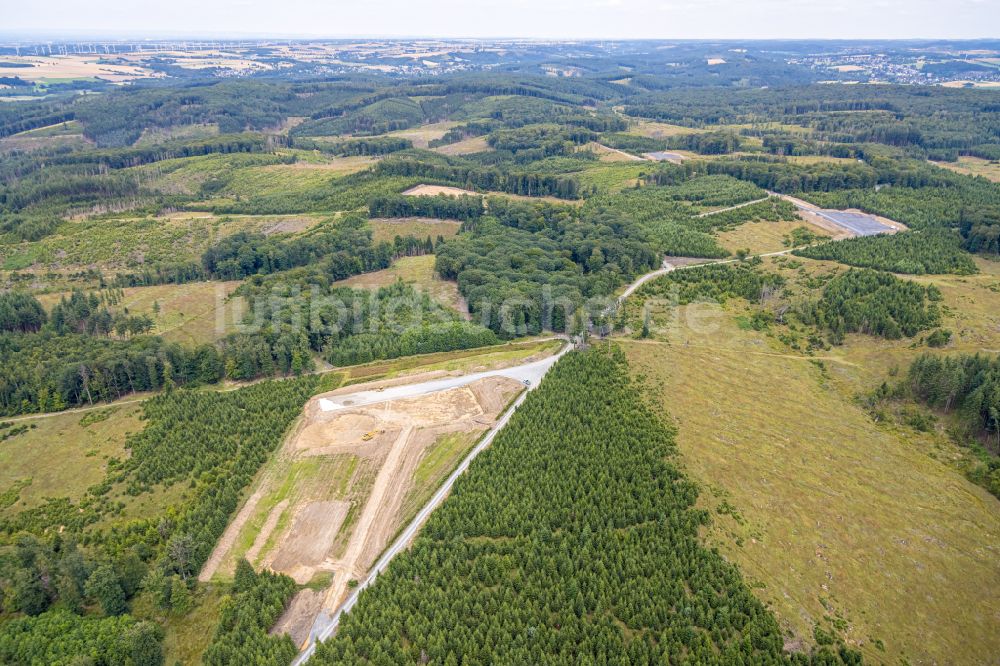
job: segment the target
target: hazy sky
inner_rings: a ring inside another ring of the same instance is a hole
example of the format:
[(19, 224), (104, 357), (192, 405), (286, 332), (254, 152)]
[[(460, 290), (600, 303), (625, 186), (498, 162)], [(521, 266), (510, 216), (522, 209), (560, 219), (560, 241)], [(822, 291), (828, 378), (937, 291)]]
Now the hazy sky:
[(29, 32), (34, 34), (82, 32), (135, 37), (171, 35), (382, 36), (617, 38), (955, 38), (1000, 37), (1000, 0), (82, 0), (0, 0), (0, 32), (7, 34)]

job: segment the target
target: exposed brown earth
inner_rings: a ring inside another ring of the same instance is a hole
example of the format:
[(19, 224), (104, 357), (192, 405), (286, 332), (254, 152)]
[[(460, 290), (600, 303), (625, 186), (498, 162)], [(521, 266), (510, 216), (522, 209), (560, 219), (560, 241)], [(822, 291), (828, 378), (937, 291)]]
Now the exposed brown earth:
[(264, 470), (258, 485), (229, 528), (202, 573), (201, 580), (230, 575), (233, 564), (241, 557), (266, 568), (287, 574), (301, 585), (331, 575), (331, 582), (325, 590), (304, 589), (297, 594), (274, 630), (290, 634), (299, 643), (307, 639), (312, 622), (320, 611), (333, 612), (348, 592), (350, 581), (363, 578), (376, 559), (417, 510), (421, 491), (437, 487), (466, 447), (436, 448), (448, 436), (458, 435), (471, 445), (479, 434), (489, 428), (523, 386), (517, 380), (493, 375), (463, 386), (409, 398), (330, 411), (320, 409), (318, 400), (443, 377), (450, 373), (441, 371), (341, 388), (313, 398), (273, 464)]

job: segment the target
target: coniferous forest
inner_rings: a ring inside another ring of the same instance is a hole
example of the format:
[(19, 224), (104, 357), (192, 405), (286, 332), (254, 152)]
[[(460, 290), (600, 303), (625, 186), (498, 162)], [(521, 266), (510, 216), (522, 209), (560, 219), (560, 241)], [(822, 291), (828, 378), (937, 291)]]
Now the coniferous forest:
[(693, 507), (699, 491), (675, 466), (673, 430), (652, 413), (629, 374), (621, 351), (603, 346), (563, 358), (445, 503), (432, 517), (411, 551), (401, 556), (344, 620), (336, 638), (320, 647), (316, 663), (634, 663), (860, 663), (860, 655), (843, 646), (791, 659), (783, 653), (781, 632), (771, 613), (756, 600), (734, 567), (698, 542), (697, 534), (707, 515)]
[[(351, 611), (311, 664), (703, 664), (991, 663), (1000, 651), (1000, 626), (982, 601), (997, 588), (1000, 476), (1000, 95), (999, 42), (881, 41), (240, 40), (88, 44), (0, 40), (0, 663), (22, 666), (289, 665), (319, 623), (369, 574), (373, 550), (387, 548), (526, 388), (524, 402)], [(305, 540), (318, 552), (290, 565), (308, 502), (329, 513)], [(336, 388), (350, 410), (348, 426), (309, 399)], [(863, 232), (809, 207), (869, 216)], [(320, 424), (315, 447), (292, 447), (293, 437)], [(545, 361), (569, 346), (547, 375)], [(42, 74), (72, 64), (67, 77)]]

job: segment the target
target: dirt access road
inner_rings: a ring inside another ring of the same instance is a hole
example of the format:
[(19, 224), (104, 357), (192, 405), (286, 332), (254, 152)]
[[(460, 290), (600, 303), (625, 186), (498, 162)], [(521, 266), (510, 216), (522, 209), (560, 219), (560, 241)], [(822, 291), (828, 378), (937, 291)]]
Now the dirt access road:
[[(367, 575), (332, 613), (321, 611), (316, 618), (304, 648), (291, 664), (298, 666), (307, 662), (314, 652), (317, 642), (327, 640), (335, 633), (343, 614), (349, 612), (357, 602), (362, 591), (371, 585), (396, 555), (405, 550), (431, 513), (444, 500), (457, 478), (462, 475), (477, 455), (491, 444), (496, 435), (508, 422), (527, 395), (525, 390), (451, 474), (427, 503), (374, 564)], [(379, 390), (360, 390), (320, 399), (319, 408), (328, 411), (347, 410), (359, 406), (414, 397), (437, 391), (447, 390), (473, 382), (485, 376), (501, 376), (530, 381), (529, 391), (537, 387), (550, 367), (573, 346), (568, 343), (559, 353), (549, 358), (516, 367), (407, 385), (394, 386)], [(613, 310), (646, 282), (669, 272), (708, 264), (737, 262), (739, 259), (717, 260), (703, 260), (687, 258), (666, 258), (660, 268), (640, 276), (626, 288), (609, 310)], [(762, 257), (786, 255), (796, 248), (758, 255)]]
[[(380, 391), (364, 389), (352, 392), (337, 392), (318, 401), (319, 409), (328, 412), (346, 411), (360, 407), (409, 400), (464, 387), (491, 378), (515, 379), (528, 387), (495, 422), (489, 430), (451, 473), (413, 519), (388, 547), (342, 603), (341, 598), (351, 577), (356, 574), (356, 567), (339, 567), (327, 592), (323, 610), (316, 616), (305, 647), (293, 663), (302, 664), (314, 653), (316, 640), (325, 640), (335, 632), (341, 616), (353, 607), (362, 591), (372, 584), (393, 558), (407, 547), (431, 513), (446, 497), (455, 481), (468, 467), (476, 456), (488, 447), (526, 397), (527, 393), (537, 387), (546, 373), (573, 345), (567, 344), (557, 354), (541, 360), (514, 367), (439, 379), (414, 384), (390, 386)], [(358, 522), (359, 527), (372, 522), (382, 509), (381, 496), (388, 490), (388, 483), (380, 484), (377, 478), (374, 489)], [(358, 562), (361, 545), (350, 547), (342, 560), (346, 562)], [(391, 461), (387, 460), (382, 469), (391, 469)]]
[(755, 199), (750, 201), (744, 202), (723, 208), (709, 211), (701, 213), (696, 216), (698, 218), (703, 218), (748, 206), (765, 201), (770, 197), (762, 197), (764, 198)]
[(341, 393), (343, 389), (332, 392), (329, 397), (318, 399), (319, 410), (328, 412), (370, 405), (382, 404), (390, 401), (416, 397), (463, 386), (490, 377), (504, 377), (534, 385), (538, 383), (562, 352), (560, 354), (515, 367), (491, 370), (459, 376), (441, 378), (413, 384), (407, 384), (367, 390), (357, 390)]
[[(355, 605), (362, 591), (372, 584), (393, 558), (407, 547), (431, 513), (444, 500), (455, 481), (469, 466), (474, 458), (491, 444), (497, 433), (505, 426), (527, 395), (525, 390), (496, 421), (493, 426), (448, 477), (427, 503), (378, 559), (367, 574), (340, 604), (339, 600), (351, 577), (356, 574), (356, 566), (341, 567), (336, 573), (323, 604), (324, 608), (317, 614), (304, 647), (293, 663), (297, 666), (306, 662), (314, 654), (316, 643), (327, 639), (335, 633), (341, 617)], [(515, 367), (430, 380), (418, 383), (381, 386), (377, 388), (351, 387), (337, 390), (317, 400), (316, 407), (323, 412), (345, 412), (371, 406), (412, 399), (465, 386), (489, 377), (505, 377), (528, 383), (528, 391), (537, 387), (550, 367), (572, 347), (568, 343), (559, 353), (551, 357)], [(640, 276), (627, 287), (610, 309), (619, 305), (645, 283), (671, 271), (716, 263), (732, 263), (739, 260), (701, 260), (686, 258), (666, 258), (660, 268)], [(379, 511), (379, 497), (384, 489), (373, 492), (365, 510), (373, 516)], [(357, 549), (351, 549), (342, 560), (353, 563), (357, 558)], [(759, 256), (776, 256), (791, 253), (791, 249)], [(361, 516), (359, 525), (370, 524), (372, 517)]]

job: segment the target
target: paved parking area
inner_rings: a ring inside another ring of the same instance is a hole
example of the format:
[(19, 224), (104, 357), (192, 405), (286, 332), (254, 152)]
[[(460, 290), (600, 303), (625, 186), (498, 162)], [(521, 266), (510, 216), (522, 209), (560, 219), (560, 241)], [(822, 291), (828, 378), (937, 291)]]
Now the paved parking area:
[(818, 210), (813, 212), (859, 236), (868, 236), (891, 232), (893, 228), (880, 222), (872, 216), (862, 213), (847, 212), (832, 210)]
[(677, 163), (681, 162), (686, 158), (678, 153), (659, 151), (655, 152), (646, 153), (645, 156), (656, 161), (668, 161)]

